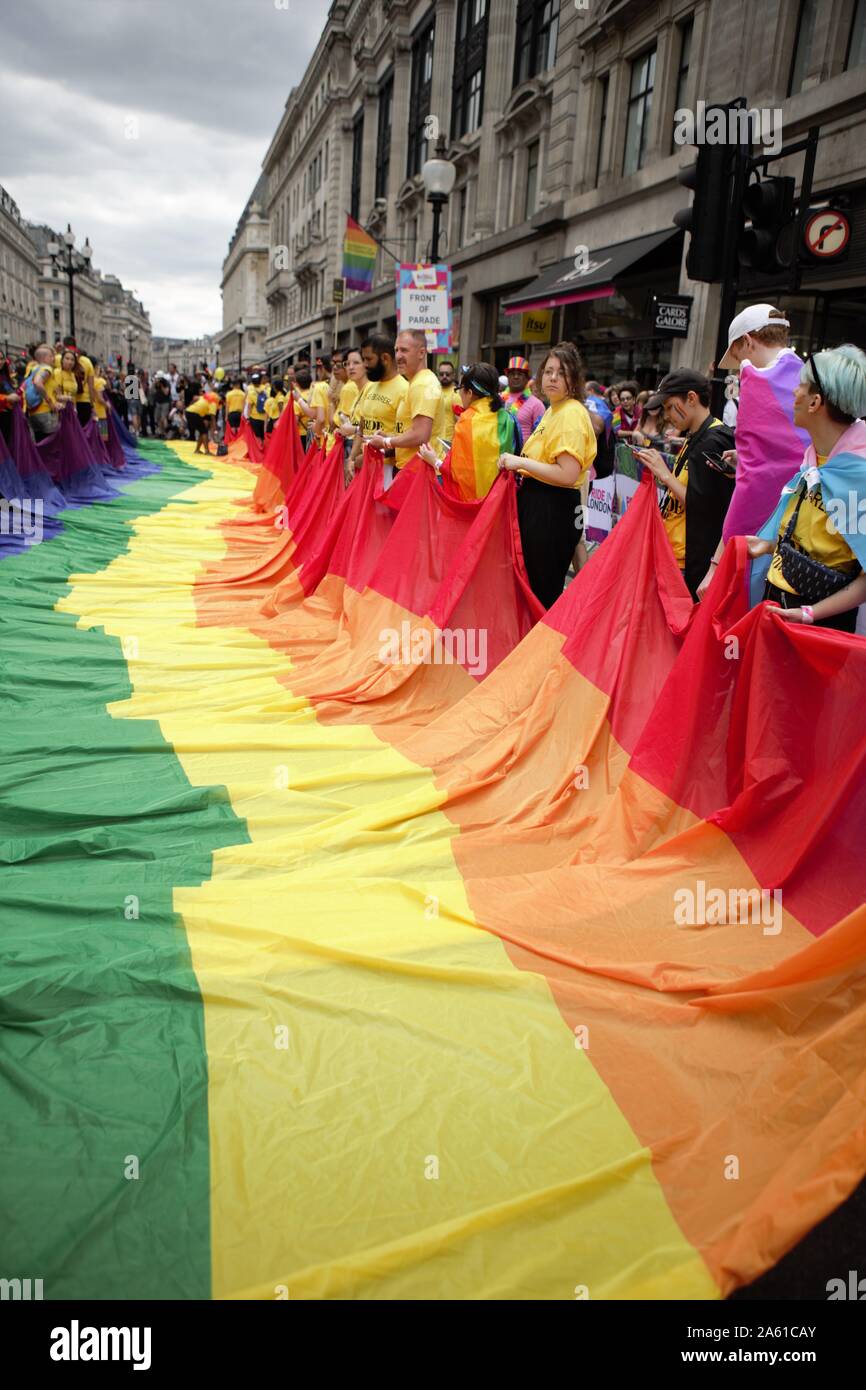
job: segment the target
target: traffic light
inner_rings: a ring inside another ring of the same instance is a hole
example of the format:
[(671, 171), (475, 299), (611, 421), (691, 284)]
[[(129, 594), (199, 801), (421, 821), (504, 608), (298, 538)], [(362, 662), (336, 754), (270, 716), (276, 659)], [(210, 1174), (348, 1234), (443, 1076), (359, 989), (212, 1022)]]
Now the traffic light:
[(795, 178), (786, 176), (765, 178), (749, 184), (745, 190), (742, 202), (743, 213), (750, 223), (741, 235), (738, 251), (740, 264), (753, 270), (771, 274), (788, 269), (797, 257), (795, 209)]
[(698, 147), (697, 162), (678, 172), (678, 182), (695, 193), (692, 205), (677, 212), (673, 219), (675, 225), (690, 233), (690, 243), (685, 266), (690, 279), (711, 282), (723, 280), (725, 272), (725, 239), (731, 196), (731, 182), (736, 156), (736, 148), (725, 144), (703, 144)]

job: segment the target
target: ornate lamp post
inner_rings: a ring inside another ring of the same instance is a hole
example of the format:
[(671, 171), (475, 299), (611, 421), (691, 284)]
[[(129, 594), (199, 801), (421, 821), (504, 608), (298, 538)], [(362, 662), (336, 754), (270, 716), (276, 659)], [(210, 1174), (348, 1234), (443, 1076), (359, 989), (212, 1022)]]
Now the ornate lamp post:
[(47, 244), (47, 251), (53, 265), (68, 276), (71, 337), (77, 341), (76, 336), (74, 297), (74, 277), (89, 270), (92, 254), (92, 249), (87, 237), (84, 245), (80, 250), (75, 247), (75, 237), (69, 223), (60, 243), (52, 241)]
[(427, 194), (427, 200), (433, 207), (433, 222), (431, 248), (431, 261), (436, 264), (439, 254), (440, 220), (443, 209), (454, 186), (456, 175), (455, 165), (445, 157), (447, 148), (444, 135), (440, 133), (435, 149), (434, 157), (426, 161), (422, 166), (421, 175)]

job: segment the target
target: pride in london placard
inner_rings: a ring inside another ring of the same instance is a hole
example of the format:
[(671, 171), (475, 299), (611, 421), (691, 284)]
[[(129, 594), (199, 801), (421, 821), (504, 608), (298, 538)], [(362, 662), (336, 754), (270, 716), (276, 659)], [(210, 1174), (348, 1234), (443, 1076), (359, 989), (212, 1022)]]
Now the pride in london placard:
[(451, 281), (451, 267), (447, 265), (415, 264), (401, 264), (396, 271), (397, 331), (420, 329), (426, 333), (428, 350), (432, 352), (449, 352), (451, 348), (452, 308)]

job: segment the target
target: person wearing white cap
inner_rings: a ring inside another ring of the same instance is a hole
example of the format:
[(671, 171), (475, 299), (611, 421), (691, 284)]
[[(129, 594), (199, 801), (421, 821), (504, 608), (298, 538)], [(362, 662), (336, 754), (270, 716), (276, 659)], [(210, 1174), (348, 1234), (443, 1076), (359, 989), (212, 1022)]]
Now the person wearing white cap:
[(776, 507), (782, 489), (798, 467), (808, 443), (808, 436), (794, 424), (793, 398), (803, 361), (789, 345), (790, 322), (782, 311), (769, 304), (750, 305), (731, 321), (728, 331), (728, 347), (718, 367), (740, 370), (740, 384), (734, 449), (725, 458), (736, 465), (735, 491), (724, 522), (722, 537), (697, 592), (699, 600), (706, 594), (726, 544), (733, 535), (756, 535)]

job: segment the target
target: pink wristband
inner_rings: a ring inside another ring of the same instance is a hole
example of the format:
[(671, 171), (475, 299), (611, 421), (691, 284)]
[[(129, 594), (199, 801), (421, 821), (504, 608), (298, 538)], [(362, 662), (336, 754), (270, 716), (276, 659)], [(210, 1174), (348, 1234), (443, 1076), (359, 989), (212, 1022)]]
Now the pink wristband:
[(808, 624), (814, 624), (814, 614), (812, 606), (808, 605), (801, 605), (801, 610), (803, 617), (803, 621)]

